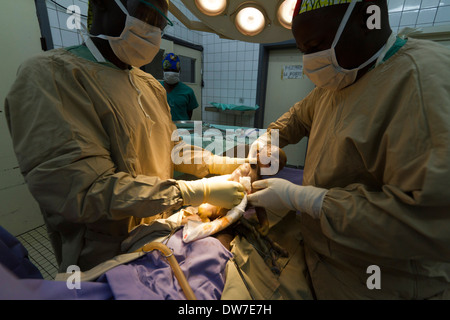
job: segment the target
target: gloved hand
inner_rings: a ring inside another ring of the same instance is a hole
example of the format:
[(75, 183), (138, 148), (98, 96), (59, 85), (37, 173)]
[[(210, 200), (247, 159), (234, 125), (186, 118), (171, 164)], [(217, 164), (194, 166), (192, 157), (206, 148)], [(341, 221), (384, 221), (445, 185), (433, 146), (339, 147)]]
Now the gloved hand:
[(278, 146), (279, 144), (278, 133), (271, 130), (270, 135), (267, 132), (260, 137), (251, 144), (248, 159), (256, 159), (259, 166), (261, 170), (261, 175), (265, 175), (268, 176), (277, 174), (286, 164), (287, 160), (285, 152)]
[(250, 147), (248, 157), (250, 159), (257, 159), (258, 153), (264, 148), (269, 145), (271, 145), (271, 137), (268, 132), (266, 132), (253, 142)]
[(284, 179), (276, 178), (270, 178), (272, 179), (267, 179), (255, 181), (252, 185), (255, 190), (261, 189), (247, 196), (248, 203), (256, 207), (262, 207), (275, 212), (279, 211), (298, 210), (309, 214), (314, 218), (319, 218), (324, 197), (328, 190), (311, 186), (302, 186), (296, 185)]
[(244, 196), (244, 187), (240, 183), (232, 181), (222, 181), (217, 179), (211, 178), (189, 181), (178, 180), (177, 182), (181, 192), (182, 197), (184, 201), (184, 205), (188, 205), (197, 206), (203, 203), (208, 203), (222, 208), (231, 209), (240, 203)]
[(221, 175), (230, 174), (241, 165), (247, 162), (248, 164), (248, 159), (244, 158), (234, 158), (223, 156), (211, 155), (208, 162), (208, 169), (210, 174), (216, 174)]

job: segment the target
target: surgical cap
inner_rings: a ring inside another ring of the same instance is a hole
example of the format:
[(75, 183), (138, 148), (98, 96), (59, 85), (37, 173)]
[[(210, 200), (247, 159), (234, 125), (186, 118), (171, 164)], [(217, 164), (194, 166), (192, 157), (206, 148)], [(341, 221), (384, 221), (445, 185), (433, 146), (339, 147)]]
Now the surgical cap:
[[(294, 17), (300, 14), (322, 8), (334, 5), (341, 4), (348, 4), (352, 2), (352, 0), (298, 0), (296, 6), (294, 10)], [(367, 0), (356, 0), (356, 2), (369, 1)]]
[(180, 70), (180, 60), (178, 56), (173, 53), (169, 53), (165, 55), (165, 56), (162, 63), (163, 69), (164, 71), (168, 71), (179, 72)]

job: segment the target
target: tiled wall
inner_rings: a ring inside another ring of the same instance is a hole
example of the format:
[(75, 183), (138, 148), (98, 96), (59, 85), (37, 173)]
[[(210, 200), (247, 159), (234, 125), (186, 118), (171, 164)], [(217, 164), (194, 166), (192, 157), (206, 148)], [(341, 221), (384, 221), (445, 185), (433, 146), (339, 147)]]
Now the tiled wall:
[(77, 30), (72, 30), (67, 27), (67, 22), (70, 16), (64, 8), (67, 8), (71, 5), (78, 5), (81, 10), (81, 20), (83, 24), (87, 26), (87, 22), (88, 0), (47, 0), (46, 3), (54, 47), (57, 48), (66, 47), (81, 44), (82, 42), (81, 38)]
[[(203, 68), (203, 74), (204, 86), (202, 94), (203, 108), (210, 106), (209, 102), (214, 102), (254, 106), (256, 101), (256, 93), (259, 51), (259, 45), (240, 41), (219, 39), (218, 35), (189, 30), (169, 13), (169, 17), (174, 21), (174, 26), (167, 29), (167, 34), (195, 44), (202, 45), (204, 49)], [(388, 0), (391, 25), (395, 33), (406, 27), (422, 27), (446, 24), (450, 24), (450, 0)], [(54, 1), (66, 8), (72, 4), (80, 5), (83, 16), (87, 14), (87, 0), (47, 0), (48, 13), (55, 47), (63, 47), (81, 43), (79, 35), (75, 32), (67, 29), (66, 22), (69, 16), (61, 7), (57, 6)], [(225, 115), (215, 112), (203, 111), (203, 121), (211, 123), (224, 124), (234, 124), (235, 117), (231, 115)], [(243, 126), (253, 126), (253, 116), (247, 116), (238, 118), (236, 124)], [(173, 0), (179, 9), (192, 20), (197, 20), (184, 6), (180, 0)]]
[[(169, 12), (168, 18), (173, 22), (174, 26), (171, 27), (169, 26), (166, 28), (165, 33), (174, 37), (176, 37), (191, 43), (198, 45), (203, 45), (203, 37), (204, 33), (202, 32), (189, 30), (180, 22)], [(180, 0), (172, 0), (170, 1), (178, 7), (190, 20), (197, 20), (197, 18), (188, 10), (183, 5)]]
[[(255, 106), (259, 50), (259, 44), (248, 43), (234, 40), (222, 40), (217, 35), (211, 34), (204, 34), (204, 47), (205, 51), (204, 58), (204, 72), (203, 105), (208, 106), (210, 102), (216, 102), (220, 103), (251, 106)], [(203, 113), (203, 120), (210, 123), (229, 124), (233, 124), (235, 119), (234, 115), (225, 115), (221, 113), (207, 111)], [(253, 116), (236, 117), (236, 125), (247, 127), (253, 127)]]
[(395, 33), (406, 27), (418, 27), (416, 28), (431, 26), (435, 26), (447, 24), (450, 24), (450, 0), (388, 0), (391, 26)]
[[(258, 65), (259, 49), (259, 45), (240, 41), (220, 39), (217, 35), (213, 34), (189, 30), (169, 13), (169, 18), (174, 20), (174, 26), (167, 28), (166, 34), (203, 46), (203, 78), (204, 86), (202, 92), (203, 121), (216, 124), (226, 124), (231, 125), (235, 123), (240, 126), (252, 127), (254, 121), (253, 116), (236, 117), (216, 112), (205, 111), (205, 107), (211, 107), (210, 102), (214, 102), (240, 105), (255, 106), (256, 96), (256, 86)], [(187, 10), (180, 0), (171, 1), (191, 20), (199, 20), (188, 10)]]

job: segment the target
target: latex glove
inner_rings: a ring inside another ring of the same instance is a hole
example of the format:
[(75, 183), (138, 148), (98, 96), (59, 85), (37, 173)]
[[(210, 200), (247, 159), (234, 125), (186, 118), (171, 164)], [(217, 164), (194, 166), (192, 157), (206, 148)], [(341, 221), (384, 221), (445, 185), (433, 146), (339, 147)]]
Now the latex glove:
[(248, 158), (253, 159), (257, 159), (257, 155), (259, 151), (266, 147), (267, 145), (271, 145), (271, 137), (268, 132), (266, 132), (253, 142), (250, 147), (249, 151)]
[(185, 205), (198, 206), (203, 203), (208, 203), (220, 207), (230, 209), (234, 207), (240, 203), (244, 196), (244, 188), (242, 184), (232, 181), (223, 181), (213, 178), (204, 179), (191, 181), (185, 181), (181, 180), (177, 181)]
[(276, 178), (270, 178), (272, 179), (267, 179), (255, 181), (251, 186), (257, 191), (249, 195), (248, 196), (248, 203), (256, 207), (262, 207), (275, 212), (279, 211), (296, 210), (310, 214), (313, 218), (319, 218), (324, 197), (328, 190), (311, 186), (300, 186), (292, 183), (284, 179)]
[(220, 175), (231, 174), (235, 170), (241, 165), (249, 161), (248, 159), (244, 158), (235, 158), (219, 156), (215, 155), (211, 155), (211, 156), (208, 162), (208, 168), (210, 174), (216, 174)]
[(271, 131), (269, 136), (267, 132), (260, 137), (255, 141), (251, 144), (248, 159), (256, 159), (260, 169), (261, 169), (261, 175), (269, 176), (277, 174), (287, 163), (287, 158), (285, 153), (279, 146), (278, 133)]

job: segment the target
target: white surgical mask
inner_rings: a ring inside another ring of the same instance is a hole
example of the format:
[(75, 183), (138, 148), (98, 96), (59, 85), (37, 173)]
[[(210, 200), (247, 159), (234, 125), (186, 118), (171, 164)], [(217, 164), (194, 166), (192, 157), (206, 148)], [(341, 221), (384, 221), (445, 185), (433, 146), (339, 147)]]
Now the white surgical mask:
[(178, 83), (180, 80), (180, 76), (178, 72), (164, 72), (164, 81), (169, 84), (172, 85)]
[(377, 53), (364, 63), (358, 67), (353, 69), (345, 69), (340, 66), (337, 60), (336, 55), (335, 48), (355, 6), (357, 1), (353, 0), (350, 4), (339, 27), (331, 48), (326, 50), (310, 54), (303, 55), (303, 68), (305, 73), (314, 84), (319, 87), (331, 90), (340, 90), (354, 83), (356, 79), (358, 71), (364, 68), (377, 59), (386, 47), (384, 45)]
[(151, 62), (159, 51), (161, 40), (161, 29), (157, 27), (153, 26), (130, 15), (127, 10), (119, 0), (115, 0), (116, 3), (126, 15), (125, 27), (120, 36), (116, 37), (105, 35), (89, 35), (92, 37), (96, 37), (108, 40), (111, 47), (115, 55), (123, 62), (135, 67), (140, 67)]

